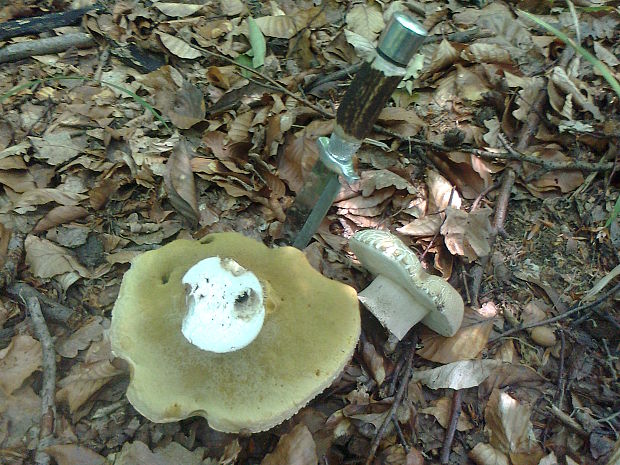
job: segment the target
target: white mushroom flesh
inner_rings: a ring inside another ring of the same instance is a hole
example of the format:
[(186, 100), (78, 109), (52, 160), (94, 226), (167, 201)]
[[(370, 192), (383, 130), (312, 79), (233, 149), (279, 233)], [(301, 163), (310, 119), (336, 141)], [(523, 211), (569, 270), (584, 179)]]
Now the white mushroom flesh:
[(231, 352), (246, 347), (258, 336), (264, 322), (265, 312), (263, 301), (263, 290), (260, 282), (254, 274), (230, 258), (210, 257), (199, 262), (187, 271), (182, 280), (186, 290), (187, 313), (182, 322), (182, 333), (188, 341), (203, 350), (219, 353)]

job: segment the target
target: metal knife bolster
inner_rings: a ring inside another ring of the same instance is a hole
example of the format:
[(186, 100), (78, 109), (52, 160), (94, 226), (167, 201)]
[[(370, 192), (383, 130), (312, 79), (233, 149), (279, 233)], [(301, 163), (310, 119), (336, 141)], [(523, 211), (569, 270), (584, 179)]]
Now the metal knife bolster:
[(338, 109), (335, 128), (330, 138), (320, 137), (317, 142), (321, 161), (331, 170), (342, 176), (350, 183), (359, 180), (353, 162), (354, 156), (364, 140), (371, 132), (373, 126), (386, 103), (406, 73), (406, 67), (413, 55), (424, 41), (427, 34), (423, 27), (405, 14), (396, 13), (381, 36), (374, 57), (364, 64), (353, 80)]

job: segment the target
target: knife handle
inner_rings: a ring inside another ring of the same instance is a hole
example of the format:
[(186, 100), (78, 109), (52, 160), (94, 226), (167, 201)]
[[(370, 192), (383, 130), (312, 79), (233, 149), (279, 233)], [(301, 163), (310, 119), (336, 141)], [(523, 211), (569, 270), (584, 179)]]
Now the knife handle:
[(338, 109), (336, 119), (336, 130), (343, 131), (341, 135), (353, 142), (362, 142), (370, 133), (375, 122), (391, 95), (405, 75), (407, 64), (427, 37), (427, 33), (423, 26), (404, 13), (398, 11), (393, 16), (380, 37), (377, 48), (377, 54), (371, 62), (366, 62), (355, 76)]

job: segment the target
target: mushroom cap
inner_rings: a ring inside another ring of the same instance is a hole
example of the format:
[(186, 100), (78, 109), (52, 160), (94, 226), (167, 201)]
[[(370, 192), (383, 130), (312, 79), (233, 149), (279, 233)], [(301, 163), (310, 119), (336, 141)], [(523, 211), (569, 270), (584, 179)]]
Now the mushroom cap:
[[(127, 397), (136, 410), (153, 422), (172, 422), (196, 415), (204, 416), (212, 428), (225, 432), (238, 432), (243, 429), (253, 432), (264, 431), (289, 418), (335, 380), (352, 356), (360, 334), (360, 317), (356, 291), (351, 287), (324, 277), (310, 266), (302, 252), (292, 247), (270, 249), (261, 243), (237, 233), (218, 233), (207, 236), (200, 241), (176, 240), (154, 251), (146, 252), (135, 259), (123, 279), (118, 298), (113, 310), (110, 337), (114, 354), (128, 362), (131, 376)], [(198, 261), (211, 256), (229, 257), (257, 276), (265, 290), (266, 316), (260, 333), (247, 347), (233, 352), (219, 353), (203, 351), (187, 341), (180, 330), (186, 312), (185, 293), (181, 277)]]
[(373, 274), (387, 278), (409, 292), (419, 305), (428, 309), (428, 313), (421, 322), (438, 333), (445, 336), (453, 336), (459, 328), (462, 322), (464, 310), (464, 303), (459, 293), (446, 281), (440, 277), (427, 273), (414, 253), (398, 238), (388, 231), (374, 230), (357, 231), (351, 238), (349, 242), (350, 247), (364, 267)]

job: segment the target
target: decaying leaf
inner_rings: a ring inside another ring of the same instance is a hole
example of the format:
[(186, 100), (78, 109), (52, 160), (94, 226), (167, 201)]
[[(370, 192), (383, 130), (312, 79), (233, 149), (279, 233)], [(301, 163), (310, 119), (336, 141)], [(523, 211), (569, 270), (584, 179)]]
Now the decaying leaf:
[(106, 462), (105, 458), (88, 448), (77, 444), (56, 444), (46, 448), (45, 452), (52, 456), (58, 465), (104, 465)]
[(455, 390), (464, 389), (477, 386), (485, 380), (490, 374), (492, 370), (502, 363), (498, 361), (485, 359), (483, 360), (470, 360), (460, 361), (444, 365), (433, 369), (417, 371), (412, 375), (412, 380), (421, 382), (432, 389), (450, 388)]
[(104, 329), (102, 325), (103, 318), (98, 316), (92, 318), (77, 330), (67, 337), (56, 342), (55, 347), (57, 353), (66, 358), (72, 358), (76, 357), (79, 351), (87, 348), (92, 341), (102, 339)]
[(64, 224), (84, 217), (89, 213), (86, 209), (80, 206), (58, 206), (49, 211), (37, 224), (33, 230), (33, 233), (37, 233), (45, 231), (59, 225)]
[(147, 445), (140, 441), (135, 441), (132, 444), (128, 442), (124, 444), (120, 452), (116, 457), (114, 464), (116, 465), (168, 465), (168, 462), (163, 458), (152, 452)]
[(85, 147), (84, 140), (77, 141), (72, 138), (68, 132), (55, 132), (47, 134), (41, 138), (35, 137), (30, 137), (30, 141), (36, 150), (37, 157), (44, 160), (51, 165), (58, 165), (69, 161), (79, 155), (80, 151)]
[(376, 39), (378, 35), (383, 29), (385, 25), (382, 12), (377, 5), (358, 4), (353, 6), (346, 16), (346, 21), (348, 28), (355, 33), (360, 35), (372, 42)]
[(191, 156), (189, 144), (185, 139), (181, 139), (171, 154), (168, 161), (164, 175), (164, 180), (170, 201), (177, 211), (195, 225), (198, 221), (199, 215), (195, 183), (191, 165)]
[(174, 3), (170, 2), (156, 2), (153, 6), (166, 15), (172, 17), (184, 17), (189, 16), (196, 13), (204, 7), (204, 4), (183, 3), (183, 2)]
[(490, 246), (489, 241), (491, 230), (491, 226), (489, 217), (492, 212), (490, 208), (481, 208), (470, 213), (454, 208), (449, 207), (446, 211), (446, 219), (441, 227), (441, 231), (447, 248), (452, 254), (462, 256), (471, 261), (475, 260), (490, 253)]
[(490, 445), (486, 443), (479, 443), (469, 452), (469, 457), (478, 465), (511, 465), (509, 458), (507, 456)]
[[(451, 408), (451, 399), (447, 397), (442, 397), (433, 402), (432, 405), (423, 409), (419, 410), (420, 413), (434, 416), (443, 428), (447, 428), (450, 420)], [(460, 413), (456, 429), (459, 431), (466, 431), (474, 428), (464, 411)]]
[(316, 465), (318, 458), (316, 452), (316, 446), (311, 434), (307, 427), (303, 424), (298, 424), (288, 433), (281, 437), (273, 453), (267, 454), (261, 462), (261, 465)]
[(488, 341), (493, 325), (493, 320), (488, 318), (484, 319), (478, 318), (472, 309), (466, 309), (464, 321), (461, 327), (453, 337), (447, 337), (441, 336), (434, 332), (424, 328), (422, 331), (420, 343), (424, 346), (416, 352), (418, 355), (425, 359), (444, 364), (462, 360), (475, 359), (485, 347)]
[(50, 241), (29, 234), (25, 240), (26, 262), (28, 264), (33, 275), (42, 278), (49, 278), (71, 272), (76, 272), (83, 277), (89, 276), (90, 272), (82, 265), (77, 260), (69, 251), (62, 247), (56, 245)]
[(511, 457), (519, 457), (519, 463), (526, 465), (537, 465), (544, 454), (536, 441), (530, 420), (531, 407), (521, 404), (507, 393), (494, 389), (485, 409), (485, 418), (490, 437), (489, 442), (492, 447)]
[(376, 382), (378, 386), (381, 386), (386, 376), (385, 360), (377, 351), (372, 343), (364, 338), (361, 343), (362, 353), (363, 360), (370, 371), (371, 375)]
[(42, 352), (41, 345), (38, 341), (27, 335), (16, 335), (12, 339), (10, 344), (4, 349), (0, 350), (0, 388), (6, 395), (10, 395), (22, 385), (23, 381), (41, 366), (41, 362)]

